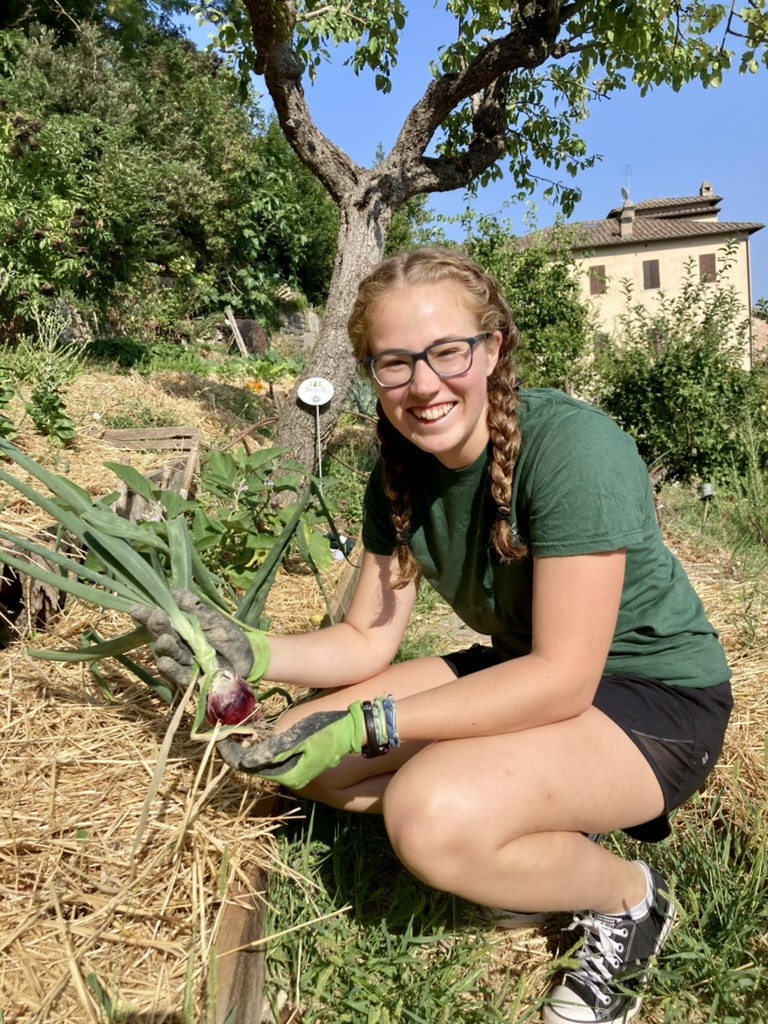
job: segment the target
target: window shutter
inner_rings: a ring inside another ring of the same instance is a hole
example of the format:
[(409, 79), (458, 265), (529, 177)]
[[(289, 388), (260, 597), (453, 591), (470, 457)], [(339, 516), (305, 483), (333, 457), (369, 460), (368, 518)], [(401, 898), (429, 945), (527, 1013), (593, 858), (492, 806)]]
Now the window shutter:
[(600, 295), (605, 294), (607, 289), (606, 282), (606, 269), (605, 265), (594, 265), (589, 268), (590, 295)]
[(717, 278), (716, 256), (713, 252), (712, 254), (701, 254), (699, 257), (700, 279), (702, 283), (711, 283), (716, 282)]
[(643, 283), (644, 289), (656, 289), (660, 287), (659, 260), (648, 260), (643, 262)]

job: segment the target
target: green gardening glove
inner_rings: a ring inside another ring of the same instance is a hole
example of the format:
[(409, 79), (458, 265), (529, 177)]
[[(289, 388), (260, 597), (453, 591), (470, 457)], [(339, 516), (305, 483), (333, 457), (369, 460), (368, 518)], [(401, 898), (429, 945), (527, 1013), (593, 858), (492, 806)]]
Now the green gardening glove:
[[(251, 747), (245, 747), (236, 738), (228, 737), (218, 742), (218, 749), (226, 763), (239, 770), (278, 782), (292, 789), (301, 789), (322, 772), (337, 765), (346, 755), (354, 753), (377, 757), (400, 743), (394, 728), (394, 701), (390, 698), (378, 698), (371, 702), (355, 702), (345, 711), (328, 711), (311, 714), (285, 731)], [(390, 707), (389, 728), (384, 707), (385, 703)]]

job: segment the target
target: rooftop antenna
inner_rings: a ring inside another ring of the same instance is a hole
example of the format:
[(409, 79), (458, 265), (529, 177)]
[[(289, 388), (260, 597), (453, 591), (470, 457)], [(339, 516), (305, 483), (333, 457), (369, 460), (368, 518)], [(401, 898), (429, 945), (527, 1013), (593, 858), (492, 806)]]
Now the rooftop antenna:
[(631, 173), (631, 165), (626, 165), (625, 169), (626, 185), (621, 190), (621, 194), (625, 201), (630, 201)]

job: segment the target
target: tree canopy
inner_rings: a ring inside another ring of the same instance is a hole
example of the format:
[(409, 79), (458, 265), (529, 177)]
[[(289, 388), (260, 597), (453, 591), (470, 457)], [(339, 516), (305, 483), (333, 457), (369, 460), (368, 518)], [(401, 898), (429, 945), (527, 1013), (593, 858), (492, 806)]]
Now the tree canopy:
[(10, 333), (55, 296), (96, 315), (101, 325), (118, 333), (162, 336), (179, 331), (185, 320), (232, 305), (239, 315), (258, 318), (268, 325), (275, 319), (276, 292), (286, 285), (321, 303), (330, 281), (338, 212), (320, 183), (299, 160), (276, 125), (270, 123), (252, 97), (240, 98), (232, 75), (213, 54), (201, 54), (181, 36), (154, 34), (133, 50), (101, 26), (85, 23), (70, 43), (36, 22), (28, 33), (16, 28), (0, 36), (0, 315)]
[[(540, 166), (555, 177), (548, 191), (568, 213), (580, 194), (572, 180), (593, 161), (578, 130), (592, 102), (622, 89), (631, 79), (643, 92), (665, 82), (676, 90), (694, 79), (715, 87), (731, 66), (750, 73), (766, 60), (766, 0), (747, 0), (741, 9), (704, 1), (684, 6), (677, 0), (532, 0), (525, 4), (474, 0), (445, 0), (444, 9), (453, 17), (454, 37), (437, 46), (430, 62), (432, 81), (405, 117), (394, 147), (370, 169), (361, 167), (315, 125), (305, 94), (304, 81), (322, 73), (322, 66), (339, 47), (356, 74), (373, 73), (376, 89), (388, 93), (396, 70), (399, 41), (408, 16), (403, 0), (352, 0), (331, 4), (312, 0), (202, 0), (200, 13), (220, 26), (220, 44), (233, 52), (241, 67), (263, 77), (285, 136), (304, 164), (317, 176), (340, 209), (340, 228), (334, 274), (321, 335), (307, 374), (331, 377), (342, 400), (353, 380), (353, 367), (344, 329), (357, 282), (381, 257), (394, 213), (414, 196), (476, 186), (508, 172), (514, 197), (531, 192)], [(314, 458), (303, 409), (287, 407), (278, 435), (308, 463)], [(334, 425), (340, 401), (323, 416), (326, 437)]]
[(82, 26), (87, 23), (98, 24), (115, 38), (126, 49), (136, 46), (159, 34), (180, 35), (173, 19), (181, 13), (189, 13), (192, 0), (6, 0), (0, 15), (0, 30), (6, 30), (42, 26), (52, 30), (59, 41), (65, 43), (75, 41)]

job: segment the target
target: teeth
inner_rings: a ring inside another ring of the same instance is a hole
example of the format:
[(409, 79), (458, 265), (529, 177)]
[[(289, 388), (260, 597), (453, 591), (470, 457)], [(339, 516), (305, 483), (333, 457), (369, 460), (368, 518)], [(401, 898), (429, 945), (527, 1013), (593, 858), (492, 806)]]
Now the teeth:
[(436, 407), (413, 409), (411, 411), (416, 418), (429, 421), (438, 419), (446, 415), (453, 408), (452, 404), (448, 403)]

